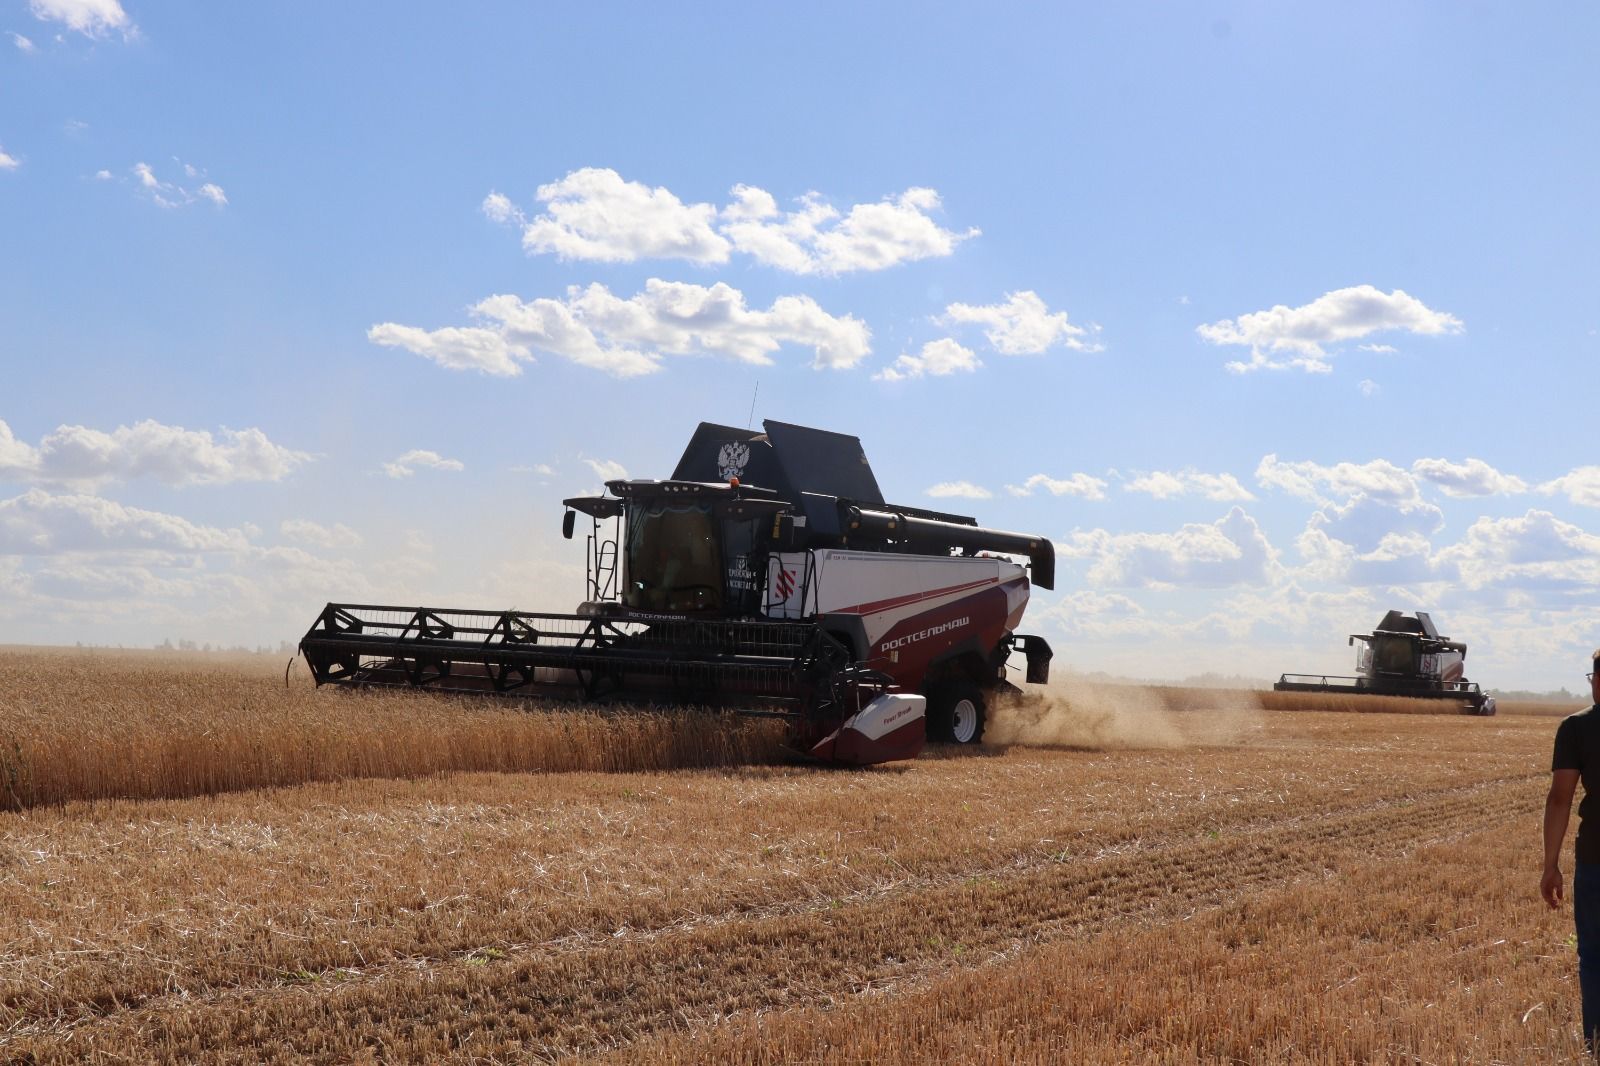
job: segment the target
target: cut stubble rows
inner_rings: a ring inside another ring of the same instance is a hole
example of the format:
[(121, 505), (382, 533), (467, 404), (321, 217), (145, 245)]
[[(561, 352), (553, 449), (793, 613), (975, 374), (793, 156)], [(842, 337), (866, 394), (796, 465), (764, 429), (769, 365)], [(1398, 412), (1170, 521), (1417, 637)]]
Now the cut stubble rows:
[(0, 1055), (43, 1061), (498, 1061), (615, 1055), (617, 1062), (1371, 1061), (1418, 1056), (1438, 1061), (1524, 1061), (1574, 1052), (1567, 920), (1534, 905), (1536, 811), (1553, 720), (1330, 714), (1229, 714), (1217, 724), (1193, 707), (1175, 714), (1180, 743), (1009, 748), (848, 773), (781, 764), (647, 772), (450, 773), (410, 780), (349, 780), (177, 800), (65, 803), (0, 815)]

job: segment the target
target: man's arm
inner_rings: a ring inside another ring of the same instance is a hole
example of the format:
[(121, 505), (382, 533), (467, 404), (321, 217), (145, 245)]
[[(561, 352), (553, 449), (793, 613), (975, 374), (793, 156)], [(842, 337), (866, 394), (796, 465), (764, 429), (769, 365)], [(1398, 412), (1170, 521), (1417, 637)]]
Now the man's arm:
[(1559, 859), (1570, 816), (1571, 805), (1579, 778), (1579, 771), (1575, 769), (1560, 769), (1552, 771), (1551, 785), (1547, 794), (1543, 823), (1544, 867), (1540, 889), (1542, 897), (1551, 908), (1557, 908), (1564, 897), (1563, 878), (1559, 868)]

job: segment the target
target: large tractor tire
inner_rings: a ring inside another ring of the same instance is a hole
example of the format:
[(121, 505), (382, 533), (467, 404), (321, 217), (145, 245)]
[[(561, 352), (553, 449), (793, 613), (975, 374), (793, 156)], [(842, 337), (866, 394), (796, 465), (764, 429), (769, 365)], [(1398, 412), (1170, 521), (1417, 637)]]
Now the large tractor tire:
[(981, 743), (986, 724), (986, 703), (982, 690), (969, 682), (946, 682), (933, 689), (928, 695), (927, 719), (929, 739), (936, 742), (961, 745), (976, 745)]

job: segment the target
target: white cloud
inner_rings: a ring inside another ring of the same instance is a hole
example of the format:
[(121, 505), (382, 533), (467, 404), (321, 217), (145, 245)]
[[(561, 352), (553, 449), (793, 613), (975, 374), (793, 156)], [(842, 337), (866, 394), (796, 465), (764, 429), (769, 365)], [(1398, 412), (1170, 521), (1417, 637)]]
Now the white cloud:
[(103, 181), (112, 181), (114, 176), (110, 170), (102, 169), (96, 172), (94, 176), (96, 180)]
[(925, 343), (918, 355), (902, 354), (893, 364), (874, 375), (874, 380), (897, 381), (926, 376), (946, 376), (959, 372), (972, 372), (982, 365), (971, 351), (948, 337)]
[(401, 348), (431, 360), (448, 369), (473, 370), (496, 376), (510, 377), (522, 373), (518, 360), (533, 360), (527, 347), (510, 342), (501, 330), (478, 327), (447, 327), (431, 331), (393, 323), (382, 323), (372, 326), (367, 333), (368, 340), (381, 346)]
[(12, 170), (17, 169), (20, 165), (18, 160), (0, 148), (0, 170)]
[(1398, 349), (1392, 345), (1384, 344), (1363, 344), (1358, 346), (1358, 350), (1374, 353), (1383, 354), (1394, 354), (1398, 353)]
[(618, 462), (610, 460), (585, 459), (582, 461), (604, 482), (615, 480), (628, 480), (627, 470)]
[(174, 486), (212, 485), (256, 481), (280, 481), (312, 456), (274, 443), (260, 429), (197, 431), (146, 420), (108, 432), (75, 425), (61, 425), (44, 437), (36, 447), (17, 440), (7, 424), (0, 420), (0, 481), (55, 483), (89, 488), (106, 482), (150, 478)]
[[(1398, 504), (1420, 500), (1417, 481), (1411, 473), (1385, 460), (1374, 460), (1364, 464), (1345, 462), (1324, 466), (1311, 461), (1281, 462), (1274, 453), (1262, 458), (1255, 473), (1258, 483), (1265, 487), (1282, 489), (1293, 495), (1320, 505), (1327, 505), (1338, 499), (1349, 499), (1360, 493), (1384, 502)], [(1332, 500), (1323, 493), (1332, 493)]]
[(419, 466), (442, 471), (460, 471), (464, 469), (464, 464), (457, 460), (444, 458), (437, 452), (421, 449), (414, 449), (406, 452), (393, 461), (382, 464), (382, 471), (391, 478), (400, 479), (411, 477)]
[(1332, 505), (1314, 513), (1309, 523), (1312, 528), (1322, 529), (1330, 536), (1353, 546), (1361, 552), (1370, 552), (1391, 534), (1430, 535), (1439, 531), (1444, 525), (1443, 512), (1436, 506), (1422, 499), (1395, 501), (1359, 493), (1342, 506)]
[(1079, 496), (1091, 500), (1104, 500), (1107, 481), (1081, 472), (1064, 479), (1053, 478), (1043, 473), (1032, 475), (1021, 485), (1005, 485), (1007, 492), (1014, 496), (1023, 497), (1032, 495), (1035, 490), (1042, 488), (1056, 496)]
[(1443, 526), (1443, 515), (1438, 507), (1422, 498), (1417, 477), (1411, 472), (1382, 459), (1362, 464), (1343, 462), (1327, 467), (1313, 462), (1282, 462), (1270, 453), (1259, 464), (1255, 474), (1259, 485), (1282, 490), (1321, 507), (1312, 517), (1310, 525), (1362, 552), (1370, 552), (1389, 534), (1433, 534)]
[(1039, 628), (1052, 628), (1065, 636), (1093, 639), (1148, 636), (1159, 632), (1164, 626), (1148, 616), (1145, 610), (1138, 602), (1123, 594), (1092, 589), (1080, 589), (1062, 595), (1055, 603), (1041, 609), (1030, 608), (1030, 625)]
[(1430, 541), (1420, 533), (1412, 531), (1383, 532), (1370, 551), (1361, 551), (1348, 542), (1330, 536), (1323, 524), (1313, 521), (1297, 540), (1297, 548), (1306, 563), (1297, 572), (1301, 577), (1345, 586), (1382, 587), (1419, 585), (1437, 578)]
[(952, 481), (935, 484), (926, 489), (925, 494), (931, 497), (940, 498), (989, 499), (993, 494), (985, 488), (966, 481)]
[(1473, 589), (1508, 585), (1522, 589), (1590, 593), (1600, 581), (1600, 537), (1545, 511), (1530, 510), (1522, 518), (1478, 518), (1460, 542), (1440, 551), (1436, 560), (1440, 570)]
[(716, 208), (709, 204), (685, 204), (667, 189), (626, 181), (611, 169), (585, 168), (538, 188), (536, 195), (547, 211), (523, 224), (522, 246), (529, 254), (552, 253), (563, 259), (631, 262), (644, 258), (673, 258), (712, 264), (727, 262), (730, 243), (715, 231)]
[(950, 304), (939, 321), (943, 325), (976, 324), (984, 327), (984, 335), (996, 351), (1006, 355), (1039, 354), (1056, 345), (1085, 352), (1102, 351), (1102, 346), (1085, 338), (1091, 331), (1069, 323), (1067, 311), (1050, 312), (1044, 301), (1032, 290), (1009, 293), (1003, 304), (989, 305)]
[[(223, 188), (214, 183), (206, 182), (195, 188), (160, 179), (150, 165), (141, 161), (132, 166), (131, 171), (138, 185), (155, 203), (164, 208), (176, 208), (191, 205), (204, 199), (220, 209), (229, 203)], [(204, 177), (204, 172), (191, 165), (175, 160), (189, 178)], [(109, 172), (102, 170), (96, 175), (104, 179), (112, 177)]]
[(1412, 463), (1412, 471), (1418, 476), (1439, 486), (1445, 495), (1456, 498), (1466, 498), (1505, 494), (1518, 494), (1527, 491), (1527, 485), (1522, 479), (1500, 472), (1481, 459), (1469, 458), (1464, 463), (1453, 463), (1447, 460), (1422, 458)]
[(833, 275), (885, 269), (906, 262), (951, 255), (959, 243), (980, 233), (975, 227), (961, 233), (942, 228), (929, 214), (942, 206), (936, 190), (917, 187), (875, 203), (857, 204), (842, 214), (814, 192), (801, 198), (795, 211), (782, 212), (769, 192), (740, 184), (731, 191), (735, 201), (722, 211), (723, 232), (735, 248), (767, 265), (796, 273)]
[(1278, 554), (1253, 518), (1236, 505), (1225, 517), (1211, 524), (1190, 523), (1171, 533), (1136, 533), (1112, 534), (1100, 528), (1089, 532), (1075, 531), (1056, 545), (1064, 557), (1091, 561), (1087, 578), (1096, 585), (1119, 587), (1160, 587), (1169, 586), (1211, 588), (1269, 581), (1278, 570)]
[(1364, 379), (1358, 383), (1358, 388), (1363, 396), (1371, 397), (1381, 393), (1381, 387), (1374, 381), (1370, 379)]
[(0, 502), (0, 554), (34, 555), (89, 550), (206, 552), (213, 551), (243, 551), (249, 546), (241, 530), (203, 526), (174, 515), (125, 506), (99, 497), (83, 495), (53, 495), (40, 489), (30, 489), (21, 495)]
[(851, 368), (870, 352), (870, 329), (854, 316), (832, 317), (807, 296), (781, 296), (765, 311), (747, 308), (742, 292), (720, 282), (708, 287), (651, 278), (644, 291), (628, 299), (615, 296), (603, 284), (569, 288), (565, 302), (542, 297), (528, 302), (511, 295), (490, 296), (471, 309), (487, 325), (429, 331), (388, 322), (371, 327), (367, 337), (375, 343), (407, 349), (452, 369), (471, 369), (502, 376), (516, 376), (537, 349), (622, 378), (659, 371), (662, 355), (721, 356), (754, 365), (771, 365), (771, 354), (787, 343), (813, 348), (815, 368)]
[(33, 41), (27, 37), (12, 31), (10, 35), (17, 49), (26, 54), (32, 54), (37, 51), (37, 47)]
[(31, 11), (38, 20), (61, 22), (71, 30), (90, 36), (104, 36), (108, 31), (121, 29), (125, 35), (134, 33), (135, 29), (118, 0), (30, 0)]
[(1247, 501), (1256, 498), (1230, 474), (1209, 474), (1186, 468), (1175, 473), (1153, 472), (1137, 477), (1124, 486), (1124, 491), (1146, 493), (1158, 499), (1166, 499), (1189, 494), (1198, 495), (1218, 502)]
[(327, 526), (305, 519), (286, 519), (280, 523), (280, 533), (288, 539), (326, 549), (359, 547), (364, 539), (354, 530), (340, 523)]
[(505, 195), (492, 191), (482, 201), (481, 208), (486, 217), (497, 223), (514, 223), (521, 224), (525, 222), (525, 216)]
[(1197, 327), (1197, 333), (1211, 344), (1246, 346), (1251, 350), (1250, 362), (1230, 362), (1226, 366), (1235, 373), (1264, 368), (1277, 369), (1297, 367), (1312, 373), (1331, 371), (1324, 346), (1361, 338), (1376, 332), (1399, 330), (1419, 335), (1458, 333), (1464, 328), (1461, 321), (1449, 313), (1433, 310), (1400, 289), (1386, 294), (1369, 284), (1331, 291), (1302, 307), (1292, 308), (1282, 305)]
[(1600, 507), (1600, 466), (1583, 466), (1575, 469), (1563, 476), (1541, 484), (1539, 488), (1540, 493), (1565, 495), (1571, 503), (1587, 507)]
[(523, 248), (530, 254), (553, 254), (564, 259), (629, 263), (644, 259), (679, 259), (702, 264), (723, 264), (735, 249), (766, 265), (795, 273), (831, 275), (883, 269), (905, 262), (951, 254), (957, 244), (979, 232), (973, 228), (961, 234), (941, 227), (930, 214), (941, 206), (936, 190), (915, 187), (876, 203), (856, 204), (843, 213), (814, 192), (800, 198), (792, 211), (782, 210), (770, 192), (740, 184), (731, 189), (732, 202), (720, 209), (711, 203), (685, 203), (668, 189), (625, 180), (614, 169), (582, 168), (537, 189), (536, 198), (545, 210), (530, 219), (506, 195), (491, 191), (480, 206), (490, 220), (521, 227)]

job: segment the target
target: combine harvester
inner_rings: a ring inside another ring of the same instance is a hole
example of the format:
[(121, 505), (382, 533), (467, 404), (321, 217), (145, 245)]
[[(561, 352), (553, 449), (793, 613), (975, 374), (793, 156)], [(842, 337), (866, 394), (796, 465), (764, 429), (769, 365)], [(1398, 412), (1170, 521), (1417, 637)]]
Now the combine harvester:
[(562, 534), (571, 540), (579, 512), (591, 520), (586, 553), (587, 600), (572, 614), (456, 610), (329, 603), (299, 645), (318, 685), (397, 686), (520, 697), (538, 695), (581, 701), (709, 707), (788, 719), (798, 749), (821, 760), (861, 765), (915, 757), (928, 739), (974, 745), (982, 739), (988, 697), (1013, 688), (1005, 677), (1012, 650), (1024, 653), (1027, 683), (1045, 683), (1052, 651), (1041, 637), (1016, 633), (1033, 584), (1053, 588), (1055, 555), (1047, 538), (981, 528), (969, 517), (885, 503), (858, 438), (769, 420), (763, 433), (701, 423), (669, 480), (609, 480), (604, 495), (566, 499)]
[(1420, 612), (1413, 616), (1390, 610), (1371, 634), (1351, 634), (1348, 644), (1360, 643), (1355, 676), (1284, 674), (1274, 686), (1274, 691), (1319, 692), (1449, 700), (1460, 704), (1461, 712), (1486, 716), (1495, 714), (1496, 701), (1464, 677), (1466, 645), (1440, 636), (1428, 613)]

